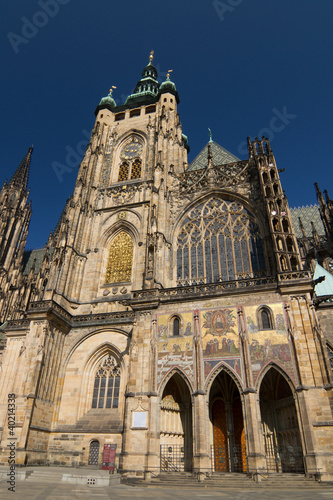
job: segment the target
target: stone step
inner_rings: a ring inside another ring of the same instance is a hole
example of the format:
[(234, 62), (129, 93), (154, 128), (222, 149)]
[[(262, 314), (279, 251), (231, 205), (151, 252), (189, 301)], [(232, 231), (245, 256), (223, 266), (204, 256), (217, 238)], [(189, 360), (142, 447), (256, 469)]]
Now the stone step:
[(214, 473), (199, 483), (196, 477), (188, 473), (182, 473), (174, 474), (163, 473), (146, 481), (142, 478), (125, 478), (123, 481), (133, 486), (150, 487), (172, 487), (181, 489), (192, 488), (220, 488), (263, 489), (280, 490), (278, 489), (314, 490), (332, 488), (332, 484), (320, 483), (311, 478), (307, 478), (302, 474), (271, 474), (261, 476), (261, 481), (257, 482), (245, 474), (235, 473)]

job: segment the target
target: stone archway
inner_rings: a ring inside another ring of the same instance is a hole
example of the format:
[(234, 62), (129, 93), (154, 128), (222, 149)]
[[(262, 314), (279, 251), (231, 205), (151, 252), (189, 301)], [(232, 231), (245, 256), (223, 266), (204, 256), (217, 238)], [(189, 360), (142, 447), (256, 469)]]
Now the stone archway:
[(246, 472), (247, 468), (245, 433), (242, 405), (239, 389), (230, 375), (223, 369), (216, 377), (211, 387), (209, 396), (210, 408), (210, 415), (212, 426), (212, 462), (213, 470), (217, 472)]
[(266, 374), (261, 383), (259, 395), (263, 436), (264, 438), (267, 467), (268, 472), (287, 472), (304, 473), (304, 466), (302, 445), (294, 397), (291, 389), (285, 377), (276, 369), (272, 367)]
[(185, 471), (191, 471), (193, 464), (192, 410), (191, 395), (188, 386), (182, 377), (176, 372), (167, 383), (164, 389), (161, 402), (160, 450), (161, 454), (160, 465), (162, 471), (178, 472)]

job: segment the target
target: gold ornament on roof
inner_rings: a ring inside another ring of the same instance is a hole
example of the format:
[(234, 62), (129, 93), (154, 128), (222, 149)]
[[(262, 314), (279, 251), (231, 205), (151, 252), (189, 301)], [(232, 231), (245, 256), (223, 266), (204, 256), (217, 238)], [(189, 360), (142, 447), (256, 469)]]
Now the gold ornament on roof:
[(154, 58), (154, 51), (153, 49), (150, 53), (149, 58), (150, 62), (152, 62)]
[(170, 77), (170, 73), (173, 72), (173, 69), (169, 69), (171, 70), (168, 70), (166, 77), (167, 76), (168, 79)]
[(118, 88), (116, 86), (112, 86), (110, 90), (109, 89), (110, 93), (111, 94), (112, 94), (114, 89)]

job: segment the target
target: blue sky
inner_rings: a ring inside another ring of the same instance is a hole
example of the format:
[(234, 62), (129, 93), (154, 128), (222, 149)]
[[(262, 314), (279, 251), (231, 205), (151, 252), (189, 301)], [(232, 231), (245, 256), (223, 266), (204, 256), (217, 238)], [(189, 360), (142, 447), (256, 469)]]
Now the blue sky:
[[(35, 145), (29, 183), (33, 210), (27, 248), (41, 248), (56, 224), (66, 200), (72, 193), (78, 169), (78, 162), (94, 123), (94, 110), (111, 85), (117, 86), (114, 96), (118, 104), (122, 103), (140, 78), (151, 49), (155, 50), (155, 63), (163, 80), (168, 69), (173, 69), (172, 79), (176, 84), (181, 102), (178, 108), (184, 132), (189, 138), (191, 161), (208, 141), (208, 126), (212, 131), (214, 140), (240, 158), (245, 159), (243, 142), (247, 136), (255, 137), (262, 131), (271, 137), (271, 143), (279, 168), (285, 168), (281, 180), (291, 207), (315, 203), (314, 181), (333, 196), (333, 185), (331, 173), (332, 113), (332, 34), (333, 0), (219, 0), (171, 0), (167, 2), (156, 0), (94, 0), (12, 0), (3, 4), (0, 42), (2, 58), (1, 101), (2, 116), (0, 184), (12, 175), (30, 145)], [(65, 163), (68, 151), (79, 151), (71, 160), (71, 172), (65, 172), (60, 183), (52, 166), (54, 162)], [(274, 121), (274, 117), (283, 115), (283, 121)]]

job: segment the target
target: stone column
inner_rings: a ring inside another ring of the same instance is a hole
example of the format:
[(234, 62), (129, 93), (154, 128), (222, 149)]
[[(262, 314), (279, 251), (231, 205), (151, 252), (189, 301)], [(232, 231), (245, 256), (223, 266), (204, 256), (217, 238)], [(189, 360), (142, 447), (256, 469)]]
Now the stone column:
[(245, 431), (247, 454), (248, 472), (254, 474), (260, 471), (266, 470), (266, 460), (263, 437), (262, 430), (261, 415), (259, 401), (259, 396), (254, 389), (246, 389), (243, 393), (243, 407)]

